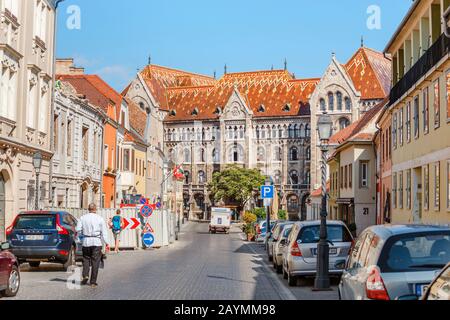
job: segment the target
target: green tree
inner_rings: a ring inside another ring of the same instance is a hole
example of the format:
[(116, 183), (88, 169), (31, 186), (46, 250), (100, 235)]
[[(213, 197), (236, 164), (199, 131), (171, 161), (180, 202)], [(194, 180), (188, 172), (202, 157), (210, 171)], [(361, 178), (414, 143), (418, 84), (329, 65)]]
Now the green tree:
[(235, 165), (231, 165), (226, 167), (223, 171), (214, 174), (212, 181), (209, 185), (211, 193), (216, 201), (233, 202), (238, 204), (243, 209), (247, 203), (252, 197), (253, 191), (259, 189), (259, 187), (265, 183), (265, 177), (256, 169), (246, 169)]

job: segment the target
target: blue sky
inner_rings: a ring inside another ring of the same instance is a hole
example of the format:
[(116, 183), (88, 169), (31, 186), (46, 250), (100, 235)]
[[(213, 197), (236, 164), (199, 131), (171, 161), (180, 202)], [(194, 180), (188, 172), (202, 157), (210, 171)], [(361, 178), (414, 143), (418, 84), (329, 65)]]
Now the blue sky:
[[(297, 0), (167, 0), (65, 0), (59, 7), (57, 57), (74, 57), (77, 65), (85, 67), (88, 73), (98, 73), (115, 88), (121, 91), (135, 75), (137, 70), (145, 66), (151, 53), (152, 63), (213, 76), (215, 69), (218, 76), (222, 76), (225, 62), (230, 72), (270, 69), (273, 64), (276, 69), (283, 69), (283, 60), (287, 58), (289, 71), (295, 73), (298, 78), (320, 77), (328, 64), (333, 51), (341, 62), (346, 62), (360, 45), (360, 38), (364, 36), (366, 46), (382, 51), (411, 5), (411, 0), (323, 0), (319, 1)], [(373, 4), (380, 8), (381, 28), (372, 30), (367, 27), (368, 9)], [(81, 29), (68, 29), (67, 22), (71, 16), (66, 10), (73, 5), (80, 7), (81, 19)]]

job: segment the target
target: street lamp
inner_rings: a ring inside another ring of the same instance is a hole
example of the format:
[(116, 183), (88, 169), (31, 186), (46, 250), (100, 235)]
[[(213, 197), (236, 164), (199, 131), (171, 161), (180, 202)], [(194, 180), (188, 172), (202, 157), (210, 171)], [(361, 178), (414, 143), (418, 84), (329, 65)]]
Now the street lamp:
[(320, 240), (318, 244), (317, 274), (316, 275), (314, 290), (317, 291), (330, 290), (329, 265), (329, 248), (327, 230), (327, 182), (327, 168), (326, 168), (328, 145), (333, 129), (333, 125), (331, 117), (326, 113), (325, 113), (319, 117), (317, 127), (319, 139), (321, 143), (322, 161), (321, 165), (322, 177), (322, 202), (321, 209)]
[(32, 162), (33, 164), (34, 170), (35, 168), (36, 177), (35, 206), (35, 210), (39, 210), (39, 177), (42, 165), (42, 162), (43, 158), (41, 153), (40, 152), (36, 152), (33, 156)]

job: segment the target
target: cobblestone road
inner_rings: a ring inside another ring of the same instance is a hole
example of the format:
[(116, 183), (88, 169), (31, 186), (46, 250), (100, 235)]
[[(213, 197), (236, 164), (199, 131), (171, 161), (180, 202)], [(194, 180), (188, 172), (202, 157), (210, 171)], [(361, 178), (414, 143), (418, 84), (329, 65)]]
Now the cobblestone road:
[(282, 279), (270, 268), (261, 246), (257, 244), (248, 244), (242, 241), (239, 229), (233, 229), (230, 235), (217, 234), (209, 235), (207, 224), (191, 223), (185, 226), (178, 242), (168, 248), (146, 251), (122, 252), (118, 255), (109, 256), (104, 270), (100, 270), (99, 287), (95, 289), (88, 287), (68, 286), (68, 279), (78, 277), (68, 273), (62, 272), (59, 265), (44, 264), (38, 269), (30, 269), (27, 264), (22, 266), (22, 287), (16, 299), (71, 300), (101, 300), (105, 299), (122, 300), (132, 299), (143, 300), (162, 300), (166, 299), (177, 300), (250, 300), (337, 299), (337, 291), (322, 293), (314, 293), (307, 287), (290, 289)]

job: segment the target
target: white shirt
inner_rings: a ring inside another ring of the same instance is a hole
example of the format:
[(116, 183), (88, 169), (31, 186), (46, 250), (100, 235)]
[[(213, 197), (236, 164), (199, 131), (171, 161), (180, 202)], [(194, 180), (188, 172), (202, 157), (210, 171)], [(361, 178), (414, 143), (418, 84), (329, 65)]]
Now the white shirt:
[(108, 232), (106, 224), (103, 218), (98, 215), (94, 213), (89, 213), (82, 216), (78, 222), (76, 229), (79, 235), (84, 237), (83, 240), (83, 247), (99, 247), (103, 246), (103, 243), (108, 244)]

